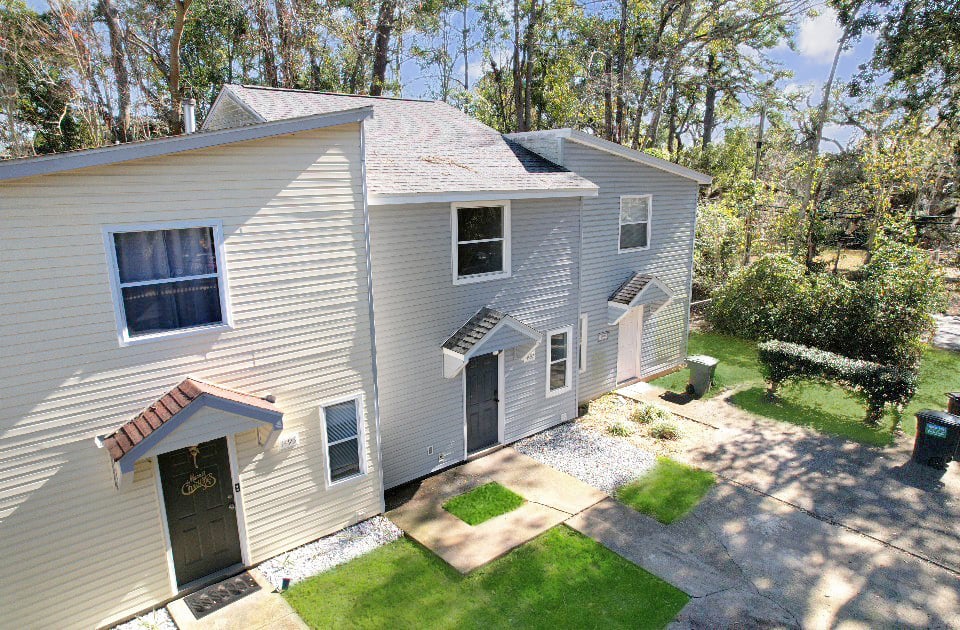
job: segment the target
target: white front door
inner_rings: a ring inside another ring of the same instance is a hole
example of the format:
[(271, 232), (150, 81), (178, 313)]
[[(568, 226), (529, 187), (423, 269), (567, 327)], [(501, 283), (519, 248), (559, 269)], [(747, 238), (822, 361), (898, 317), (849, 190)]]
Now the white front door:
[(618, 356), (617, 379), (618, 383), (634, 380), (639, 377), (641, 364), (640, 355), (642, 332), (642, 323), (643, 305), (630, 310), (619, 322), (618, 339)]

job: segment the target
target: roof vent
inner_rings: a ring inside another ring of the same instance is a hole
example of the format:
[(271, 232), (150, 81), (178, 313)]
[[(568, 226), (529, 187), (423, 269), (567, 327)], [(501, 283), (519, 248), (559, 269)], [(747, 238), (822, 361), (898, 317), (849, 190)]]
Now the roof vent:
[(191, 98), (187, 98), (182, 101), (183, 119), (183, 129), (185, 134), (193, 134), (196, 130), (195, 108), (196, 104), (195, 99)]

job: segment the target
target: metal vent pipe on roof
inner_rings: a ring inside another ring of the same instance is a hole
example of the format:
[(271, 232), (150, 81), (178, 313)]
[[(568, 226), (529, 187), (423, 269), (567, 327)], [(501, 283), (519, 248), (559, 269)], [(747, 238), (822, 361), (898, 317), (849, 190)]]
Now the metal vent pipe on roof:
[(182, 101), (183, 121), (183, 130), (185, 134), (193, 134), (196, 130), (195, 110), (196, 102), (194, 98), (187, 98)]

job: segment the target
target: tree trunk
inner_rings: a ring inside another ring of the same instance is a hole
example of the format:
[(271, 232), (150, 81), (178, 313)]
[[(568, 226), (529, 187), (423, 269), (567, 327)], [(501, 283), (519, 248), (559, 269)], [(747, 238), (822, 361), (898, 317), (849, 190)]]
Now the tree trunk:
[(117, 10), (112, 6), (112, 0), (100, 0), (99, 4), (107, 26), (109, 37), (112, 70), (114, 72), (118, 97), (118, 111), (112, 132), (115, 140), (119, 142), (126, 142), (132, 139), (131, 134), (131, 122), (130, 118), (131, 98), (130, 82), (126, 64), (122, 30), (119, 22)]
[(255, 0), (255, 13), (258, 29), (259, 46), (262, 59), (262, 79), (271, 87), (279, 87), (278, 74), (271, 34), (271, 30), (269, 22), (269, 16), (267, 11), (266, 0)]
[(390, 46), (390, 41), (396, 18), (397, 0), (383, 0), (380, 5), (376, 28), (372, 78), (369, 95), (376, 96), (382, 95), (385, 82)]
[(621, 144), (626, 138), (625, 98), (625, 93), (627, 78), (627, 42), (628, 0), (620, 0), (620, 17), (618, 27), (618, 43), (616, 63), (617, 67), (616, 108), (616, 117), (614, 133), (611, 139)]
[(296, 85), (295, 53), (296, 47), (294, 42), (292, 14), (285, 0), (274, 0), (274, 6), (277, 18), (277, 30), (279, 42), (280, 60), (279, 66), (281, 71), (280, 82), (283, 87), (292, 88)]
[(604, 108), (604, 122), (603, 137), (608, 140), (613, 140), (613, 119), (612, 76), (612, 66), (610, 58), (608, 56), (604, 62), (604, 86), (603, 90)]
[(524, 82), (523, 131), (531, 130), (532, 116), (532, 74), (535, 56), (535, 31), (537, 24), (539, 10), (537, 4), (537, 0), (531, 0), (531, 4), (525, 36), (524, 55)]
[(704, 108), (703, 132), (701, 146), (704, 151), (712, 141), (712, 135), (715, 124), (715, 109), (717, 96), (716, 75), (718, 68), (715, 53), (712, 52), (708, 54), (706, 84)]
[[(852, 34), (849, 24), (853, 24), (856, 14), (855, 10), (843, 32), (837, 46), (827, 81), (824, 86), (822, 99), (817, 111), (814, 116), (813, 126), (808, 153), (808, 162), (801, 192), (801, 202), (798, 222), (801, 232), (800, 238), (805, 239), (804, 260), (808, 268), (812, 266), (815, 250), (815, 244), (813, 240), (813, 220), (807, 218), (811, 213), (811, 206), (813, 199), (816, 165), (823, 135), (823, 131), (831, 106), (831, 94), (840, 57), (849, 38)], [(799, 241), (797, 249), (801, 249), (802, 245)]]
[(171, 134), (176, 135), (182, 133), (183, 129), (181, 107), (182, 96), (181, 91), (181, 84), (180, 50), (186, 15), (193, 0), (174, 0), (175, 8), (175, 19), (170, 41), (170, 52), (169, 71), (167, 83), (171, 98), (170, 125)]
[(520, 132), (526, 130), (524, 126), (523, 107), (524, 102), (522, 86), (521, 63), (520, 24), (520, 9), (519, 0), (514, 0), (513, 9), (514, 47), (512, 64), (513, 76), (513, 93), (515, 126), (514, 130)]
[(462, 51), (464, 63), (464, 92), (469, 91), (469, 19), (468, 15), (469, 5), (469, 0), (464, 0), (462, 8)]

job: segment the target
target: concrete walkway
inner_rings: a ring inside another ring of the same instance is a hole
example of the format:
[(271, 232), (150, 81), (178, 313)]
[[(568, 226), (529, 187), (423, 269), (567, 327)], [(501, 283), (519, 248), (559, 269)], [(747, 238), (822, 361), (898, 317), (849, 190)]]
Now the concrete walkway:
[(949, 350), (960, 351), (960, 316), (940, 315), (934, 315), (937, 325), (937, 330), (931, 342), (933, 346)]
[(167, 609), (180, 630), (307, 630), (307, 626), (292, 608), (256, 568), (248, 571), (262, 588), (200, 619), (196, 619), (182, 598), (167, 605)]
[[(401, 489), (390, 498), (398, 504), (385, 514), (409, 536), (435, 553), (460, 572), (467, 573), (505, 554), (607, 497), (604, 493), (572, 477), (540, 463), (508, 447), (449, 470)], [(442, 508), (444, 502), (473, 488), (495, 480), (526, 499), (526, 503), (517, 509), (475, 526), (470, 526)]]

